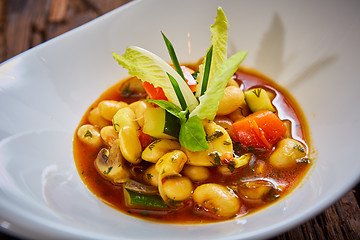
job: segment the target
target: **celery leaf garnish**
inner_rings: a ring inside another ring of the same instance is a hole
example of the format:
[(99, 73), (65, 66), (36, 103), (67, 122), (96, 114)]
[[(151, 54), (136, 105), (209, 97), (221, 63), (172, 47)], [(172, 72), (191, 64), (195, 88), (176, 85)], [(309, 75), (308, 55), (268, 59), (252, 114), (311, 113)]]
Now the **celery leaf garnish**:
[(135, 76), (143, 81), (151, 83), (156, 87), (161, 87), (169, 101), (181, 107), (181, 105), (176, 94), (167, 74), (168, 72), (175, 79), (179, 86), (184, 97), (186, 103), (189, 107), (189, 111), (191, 111), (198, 105), (198, 101), (186, 83), (178, 73), (166, 62), (158, 56), (142, 48), (134, 46), (128, 47), (123, 55), (120, 55), (114, 52), (112, 54), (115, 60), (122, 66), (127, 69), (131, 76)]
[(197, 115), (201, 119), (205, 119), (212, 120), (215, 118), (219, 103), (224, 94), (224, 90), (226, 86), (229, 79), (231, 78), (238, 68), (241, 62), (243, 61), (247, 54), (247, 51), (243, 51), (235, 54), (229, 58), (220, 66), (210, 87), (206, 91), (204, 95), (199, 98), (200, 104), (190, 113), (190, 117)]
[[(211, 66), (208, 79), (207, 88), (211, 86), (213, 80), (217, 70), (223, 62), (227, 57), (227, 50), (228, 30), (229, 26), (228, 21), (222, 8), (220, 6), (217, 10), (217, 15), (215, 19), (215, 23), (210, 28), (212, 34), (211, 39), (211, 45), (213, 49), (211, 59)], [(207, 56), (205, 54), (203, 62), (199, 67), (199, 74), (197, 79), (198, 83), (197, 88), (197, 97), (200, 96), (203, 83), (204, 76), (205, 70), (205, 65)]]

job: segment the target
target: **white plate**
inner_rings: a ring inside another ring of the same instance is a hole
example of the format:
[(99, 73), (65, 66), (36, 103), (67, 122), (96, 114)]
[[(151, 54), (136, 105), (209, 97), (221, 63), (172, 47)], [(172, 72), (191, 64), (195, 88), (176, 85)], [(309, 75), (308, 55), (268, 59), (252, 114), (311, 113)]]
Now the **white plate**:
[[(46, 238), (143, 239), (241, 239), (269, 237), (287, 230), (317, 214), (339, 198), (358, 182), (360, 174), (360, 162), (358, 158), (360, 113), (358, 109), (360, 102), (360, 28), (359, 1), (232, 1), (166, 1), (149, 0), (130, 3), (85, 25), (19, 55), (0, 65), (0, 224), (2, 228), (18, 235), (35, 238)], [(122, 214), (104, 204), (89, 192), (80, 179), (74, 165), (72, 153), (72, 137), (75, 129), (87, 107), (105, 90), (128, 74), (112, 59), (111, 51), (123, 53), (127, 45), (137, 45), (169, 59), (160, 33), (161, 29), (173, 43), (181, 62), (194, 62), (204, 55), (210, 40), (209, 26), (213, 23), (218, 5), (223, 7), (230, 23), (229, 54), (246, 49), (250, 52), (243, 65), (256, 69), (272, 78), (289, 90), (302, 106), (309, 123), (314, 147), (317, 152), (316, 162), (304, 184), (287, 198), (257, 213), (232, 221), (203, 225), (171, 225), (148, 222)]]

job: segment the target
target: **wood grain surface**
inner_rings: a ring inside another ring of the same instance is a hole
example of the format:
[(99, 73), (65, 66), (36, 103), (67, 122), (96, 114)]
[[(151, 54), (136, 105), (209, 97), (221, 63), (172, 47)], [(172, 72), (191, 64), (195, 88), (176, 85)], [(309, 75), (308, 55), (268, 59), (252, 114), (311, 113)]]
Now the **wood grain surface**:
[[(130, 1), (131, 0), (0, 0), (0, 63), (33, 47), (81, 25), (93, 19)], [(319, 215), (297, 227), (270, 240), (291, 240), (295, 239), (299, 240), (322, 239), (360, 239), (360, 211), (359, 207), (360, 197), (360, 183), (339, 200)], [(0, 232), (0, 239), (14, 240), (18, 238)], [(0, 231), (5, 230), (0, 227)]]

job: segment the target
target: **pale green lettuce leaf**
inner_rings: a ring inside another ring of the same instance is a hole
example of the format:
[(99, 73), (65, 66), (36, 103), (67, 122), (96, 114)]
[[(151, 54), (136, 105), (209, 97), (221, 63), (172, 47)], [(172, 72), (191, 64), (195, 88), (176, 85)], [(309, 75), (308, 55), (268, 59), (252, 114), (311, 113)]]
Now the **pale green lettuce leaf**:
[(211, 85), (207, 90), (204, 95), (199, 98), (200, 104), (190, 113), (190, 117), (196, 115), (201, 119), (205, 119), (212, 120), (214, 119), (218, 108), (219, 102), (222, 98), (224, 94), (224, 91), (228, 81), (233, 75), (236, 71), (241, 63), (247, 55), (247, 51), (243, 51), (235, 54), (223, 62), (223, 63), (219, 68), (215, 76)]
[(123, 55), (118, 54), (113, 52), (112, 54), (115, 60), (122, 66), (127, 69), (128, 69), (129, 75), (134, 76), (142, 80), (151, 83), (156, 87), (161, 87), (169, 101), (181, 107), (178, 99), (171, 83), (166, 73), (168, 73), (175, 78), (185, 99), (187, 106), (189, 106), (189, 111), (191, 111), (199, 104), (196, 98), (186, 83), (176, 71), (166, 62), (158, 56), (142, 48), (134, 46), (129, 46)]
[[(208, 82), (208, 87), (212, 86), (211, 85), (217, 70), (227, 57), (227, 50), (228, 30), (229, 26), (228, 21), (222, 8), (220, 6), (217, 10), (217, 15), (215, 19), (215, 23), (210, 28), (212, 34), (211, 39), (211, 43), (213, 47), (212, 59), (211, 64), (210, 72)], [(202, 63), (199, 67), (199, 74), (197, 79), (198, 83), (196, 93), (198, 97), (201, 92), (202, 83), (204, 72), (206, 59), (206, 55), (205, 55)]]

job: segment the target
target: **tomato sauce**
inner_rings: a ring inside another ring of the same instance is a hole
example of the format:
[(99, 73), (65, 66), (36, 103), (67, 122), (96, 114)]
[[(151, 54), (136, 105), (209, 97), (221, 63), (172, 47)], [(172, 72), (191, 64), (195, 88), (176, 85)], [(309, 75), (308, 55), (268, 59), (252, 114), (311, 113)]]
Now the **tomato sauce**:
[[(184, 201), (183, 205), (180, 209), (160, 210), (128, 208), (125, 204), (123, 189), (122, 185), (114, 184), (102, 176), (97, 170), (94, 161), (100, 149), (91, 147), (81, 142), (75, 134), (73, 145), (74, 149), (74, 158), (80, 177), (93, 194), (107, 204), (123, 213), (144, 219), (168, 223), (184, 224), (189, 223), (206, 223), (227, 220), (230, 218), (218, 217), (195, 205), (191, 198)], [(311, 166), (310, 162), (299, 163), (295, 167), (284, 169), (278, 169), (270, 165), (267, 160), (272, 151), (259, 151), (254, 148), (254, 155), (247, 166), (236, 169), (232, 174), (223, 174), (218, 171), (217, 167), (210, 167), (211, 174), (209, 179), (204, 182), (210, 182), (219, 183), (233, 189), (238, 189), (243, 185), (245, 186), (255, 180), (265, 180), (273, 185), (278, 191), (268, 195), (266, 199), (261, 201), (253, 201), (245, 199), (241, 199), (242, 204), (240, 209), (237, 214), (230, 219), (240, 217), (260, 210), (282, 198), (293, 190), (302, 180)], [(279, 118), (283, 121), (290, 123), (291, 129), (290, 133), (291, 137), (301, 142), (306, 147), (307, 156), (309, 156), (309, 135), (308, 128), (303, 113), (294, 99), (286, 90), (266, 77), (252, 70), (240, 68), (235, 74), (234, 78), (239, 84), (241, 89), (245, 91), (250, 88), (256, 87), (260, 87), (272, 93), (273, 100), (272, 102), (277, 111)], [(84, 124), (89, 123), (87, 117), (90, 110), (94, 107), (102, 100), (111, 100), (124, 101), (129, 103), (138, 100), (140, 97), (123, 97), (122, 90), (123, 89), (122, 82), (111, 87), (101, 95), (99, 99), (90, 107), (80, 122), (79, 127)], [(129, 163), (128, 167), (137, 174), (144, 172), (148, 164), (142, 160), (138, 167)], [(241, 155), (245, 151), (234, 142), (234, 155)], [(194, 183), (194, 190), (199, 183)]]

